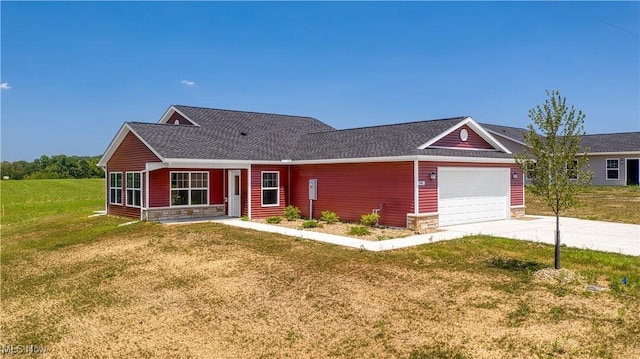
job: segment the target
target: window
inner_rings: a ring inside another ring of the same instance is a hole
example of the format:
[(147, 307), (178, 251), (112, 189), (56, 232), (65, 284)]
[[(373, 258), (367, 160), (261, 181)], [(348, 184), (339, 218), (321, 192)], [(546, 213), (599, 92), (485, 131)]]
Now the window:
[(109, 200), (111, 204), (122, 204), (122, 172), (110, 172), (109, 189)]
[(525, 163), (524, 174), (525, 179), (531, 179), (536, 169), (537, 163), (533, 161), (530, 161)]
[(129, 173), (129, 171), (126, 175), (126, 202), (127, 206), (141, 207), (141, 173), (135, 172)]
[(609, 180), (618, 180), (619, 178), (619, 159), (606, 159), (606, 179)]
[(279, 172), (262, 172), (262, 206), (279, 206)]
[(569, 179), (577, 179), (578, 165), (578, 161), (574, 159), (572, 162), (572, 164), (567, 164), (567, 170), (569, 173)]
[(208, 205), (208, 172), (171, 172), (171, 206), (202, 205)]

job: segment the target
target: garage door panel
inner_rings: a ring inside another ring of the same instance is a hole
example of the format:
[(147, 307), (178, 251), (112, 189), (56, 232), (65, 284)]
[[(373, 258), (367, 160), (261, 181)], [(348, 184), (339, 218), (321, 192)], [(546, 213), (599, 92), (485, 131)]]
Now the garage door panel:
[(507, 218), (508, 209), (509, 177), (509, 169), (481, 168), (439, 168), (438, 172), (439, 176), (439, 192), (438, 209), (440, 226), (503, 219)]

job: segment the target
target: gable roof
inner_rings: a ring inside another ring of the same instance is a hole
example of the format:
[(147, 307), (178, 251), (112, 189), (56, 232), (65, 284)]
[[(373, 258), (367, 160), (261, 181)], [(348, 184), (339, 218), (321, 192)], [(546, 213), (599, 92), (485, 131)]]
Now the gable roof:
[(314, 118), (306, 117), (204, 108), (184, 106), (172, 106), (197, 126), (187, 126), (158, 123), (154, 124), (135, 122), (128, 123), (130, 127), (164, 158), (175, 159), (218, 159), (241, 160), (280, 160), (287, 157), (291, 147), (295, 145), (304, 133), (333, 130), (333, 128)]
[(466, 150), (435, 148), (429, 148), (425, 140), (438, 139), (452, 130), (468, 122), (469, 117), (457, 117), (453, 118), (386, 125), (340, 130), (318, 133), (310, 133), (303, 136), (291, 153), (291, 160), (311, 160), (380, 157), (422, 155), (471, 157), (512, 158), (511, 153), (492, 150)]
[[(163, 162), (179, 162), (191, 160), (273, 161), (294, 160), (320, 160), (370, 158), (425, 155), (436, 156), (490, 158), (511, 158), (510, 151), (470, 117), (464, 117), (338, 130), (312, 117), (296, 116), (173, 105), (165, 112), (158, 123), (126, 122), (100, 159), (99, 165), (105, 165), (124, 137), (131, 131)], [(429, 145), (464, 125), (468, 126), (496, 149), (472, 149), (438, 148)], [(174, 124), (176, 116), (183, 117), (187, 122)]]

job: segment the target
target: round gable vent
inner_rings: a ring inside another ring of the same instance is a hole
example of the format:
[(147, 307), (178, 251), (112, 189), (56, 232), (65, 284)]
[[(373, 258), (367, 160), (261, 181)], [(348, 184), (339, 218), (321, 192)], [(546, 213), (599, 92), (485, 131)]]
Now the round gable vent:
[(466, 129), (462, 129), (460, 132), (460, 138), (463, 142), (468, 140), (468, 131)]

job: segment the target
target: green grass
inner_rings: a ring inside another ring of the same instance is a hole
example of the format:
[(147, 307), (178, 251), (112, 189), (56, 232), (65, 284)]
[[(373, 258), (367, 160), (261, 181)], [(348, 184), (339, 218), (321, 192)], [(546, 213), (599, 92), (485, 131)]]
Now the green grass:
[[(560, 216), (569, 217), (591, 220), (636, 224), (640, 224), (640, 186), (590, 186), (583, 189), (577, 196), (579, 202), (577, 206), (561, 211)], [(534, 195), (527, 189), (525, 192), (526, 214), (533, 215), (541, 215), (552, 216), (554, 215), (542, 198)]]

